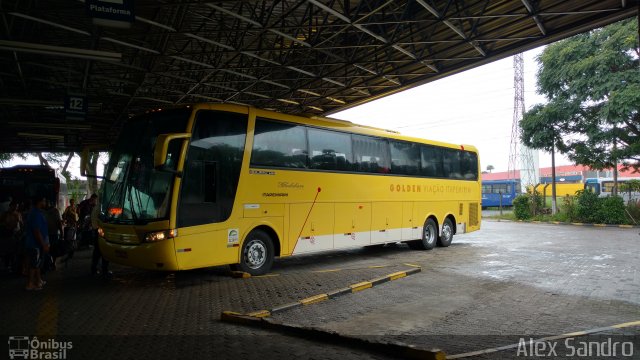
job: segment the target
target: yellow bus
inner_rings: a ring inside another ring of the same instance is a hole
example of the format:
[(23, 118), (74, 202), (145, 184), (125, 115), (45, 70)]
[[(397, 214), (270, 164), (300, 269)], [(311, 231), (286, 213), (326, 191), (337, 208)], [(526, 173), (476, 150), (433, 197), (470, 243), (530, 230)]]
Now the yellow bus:
[(112, 262), (148, 269), (173, 271), (229, 264), (253, 275), (267, 273), (276, 257), (405, 241), (413, 249), (431, 249), (436, 245), (449, 246), (454, 234), (474, 231), (480, 228), (481, 183), (478, 175), (479, 159), (475, 147), (448, 144), (403, 136), (395, 132), (328, 118), (294, 116), (242, 106), (223, 104), (200, 104), (177, 109), (150, 112), (128, 121), (121, 132), (105, 171), (100, 200), (101, 214), (98, 242), (104, 256)]

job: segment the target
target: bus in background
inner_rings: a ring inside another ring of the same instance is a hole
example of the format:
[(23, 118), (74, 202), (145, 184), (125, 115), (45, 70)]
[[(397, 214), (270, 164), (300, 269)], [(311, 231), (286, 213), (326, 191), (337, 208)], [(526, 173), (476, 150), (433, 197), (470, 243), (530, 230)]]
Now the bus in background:
[(42, 194), (46, 196), (49, 201), (55, 201), (60, 211), (63, 211), (68, 203), (68, 196), (66, 183), (66, 179), (50, 167), (41, 165), (17, 165), (9, 168), (0, 168), (0, 193), (3, 198), (9, 198), (22, 204), (26, 202), (30, 202), (34, 196)]
[[(253, 275), (263, 274), (269, 270), (275, 257), (396, 242), (406, 242), (414, 249), (431, 249), (436, 245), (449, 246), (454, 235), (480, 229), (480, 187), (478, 154), (474, 147), (448, 144), (403, 136), (395, 132), (328, 118), (294, 116), (237, 105), (221, 104), (202, 104), (176, 109), (150, 112), (127, 121), (112, 152), (103, 180), (100, 203), (99, 244), (104, 257), (116, 263), (155, 270), (180, 270), (229, 264)], [(82, 162), (86, 163), (89, 152), (83, 151)]]
[[(585, 189), (589, 189), (600, 197), (606, 197), (612, 195), (614, 184), (613, 178), (589, 178), (585, 180), (584, 187)], [(640, 181), (640, 177), (618, 177), (618, 193), (623, 199), (625, 203), (631, 200), (640, 200), (640, 193), (638, 190), (632, 191), (625, 190), (624, 184), (630, 181)]]
[(504, 206), (512, 206), (514, 198), (521, 193), (520, 186), (520, 179), (514, 180), (486, 180), (482, 181), (482, 208)]

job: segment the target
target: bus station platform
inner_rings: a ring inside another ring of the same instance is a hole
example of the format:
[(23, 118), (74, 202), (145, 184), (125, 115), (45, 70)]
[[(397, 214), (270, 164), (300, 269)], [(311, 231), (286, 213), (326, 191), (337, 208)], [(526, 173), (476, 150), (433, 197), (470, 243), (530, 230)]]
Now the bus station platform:
[[(234, 279), (225, 267), (171, 273), (147, 271), (112, 265), (113, 279), (107, 282), (89, 275), (91, 250), (79, 250), (72, 261), (46, 276), (47, 283), (42, 291), (24, 291), (24, 277), (2, 274), (0, 278), (0, 331), (7, 338), (27, 337), (46, 344), (69, 342), (73, 346), (65, 351), (66, 359), (123, 359), (156, 358), (259, 359), (282, 358), (315, 359), (378, 359), (407, 358), (404, 353), (390, 354), (320, 336), (316, 339), (296, 333), (295, 327), (380, 343), (404, 344), (419, 349), (440, 349), (450, 358), (494, 359), (515, 357), (517, 348), (489, 351), (518, 343), (522, 337), (528, 339), (575, 334), (576, 342), (583, 338), (634, 343), (634, 358), (640, 357), (640, 255), (632, 250), (640, 240), (637, 229), (567, 227), (552, 225), (484, 221), (482, 231), (456, 236), (450, 248), (437, 248), (432, 251), (415, 251), (402, 244), (376, 248), (364, 248), (279, 259), (269, 275)], [(295, 330), (285, 331), (220, 321), (222, 312), (229, 311), (245, 314), (276, 307), (417, 267), (422, 271), (358, 291), (269, 315), (266, 320)], [(2, 341), (2, 348), (13, 344)]]

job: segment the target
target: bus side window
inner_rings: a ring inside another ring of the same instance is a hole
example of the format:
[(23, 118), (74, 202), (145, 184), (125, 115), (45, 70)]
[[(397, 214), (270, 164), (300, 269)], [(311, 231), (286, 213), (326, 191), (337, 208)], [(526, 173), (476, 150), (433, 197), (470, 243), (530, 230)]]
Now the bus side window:
[(463, 151), (461, 158), (461, 167), (462, 177), (466, 180), (477, 180), (478, 174), (478, 169), (477, 158), (476, 154), (468, 151)]
[(408, 175), (417, 175), (420, 167), (420, 158), (419, 149), (417, 145), (409, 143), (397, 141), (390, 141), (391, 159), (391, 171), (393, 174)]
[(390, 164), (388, 142), (384, 139), (377, 138), (359, 135), (353, 135), (353, 149), (355, 160), (356, 171), (371, 173), (388, 173), (390, 169)]
[(444, 177), (452, 179), (462, 179), (463, 177), (461, 171), (461, 159), (462, 153), (457, 150), (451, 149), (443, 149), (443, 161)]
[(437, 147), (424, 145), (420, 147), (421, 149), (421, 168), (420, 175), (431, 177), (444, 177), (444, 174), (442, 158), (442, 149)]
[(196, 121), (188, 151), (183, 176), (178, 211), (178, 227), (190, 226), (225, 221), (231, 214), (239, 180), (247, 129), (247, 115), (216, 111), (200, 110), (196, 116)]
[(308, 128), (309, 151), (310, 157), (310, 168), (315, 169), (331, 170), (348, 171), (352, 171), (353, 156), (351, 138), (350, 134), (312, 128)]
[(293, 168), (306, 168), (308, 160), (306, 134), (306, 130), (304, 126), (265, 119), (259, 117), (256, 122), (253, 148), (251, 158), (251, 164), (259, 166), (269, 166)]

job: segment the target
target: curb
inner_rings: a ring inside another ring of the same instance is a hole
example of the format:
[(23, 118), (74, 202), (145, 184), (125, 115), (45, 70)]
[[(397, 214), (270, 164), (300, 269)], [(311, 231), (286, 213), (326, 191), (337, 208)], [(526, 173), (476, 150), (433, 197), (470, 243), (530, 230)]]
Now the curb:
[[(413, 274), (421, 272), (421, 267), (411, 264), (413, 268), (408, 270), (395, 272), (381, 277), (347, 286), (324, 293), (315, 295), (290, 303), (277, 306), (269, 310), (258, 310), (246, 314), (230, 311), (223, 311), (219, 319), (223, 322), (256, 327), (288, 334), (316, 341), (325, 341), (333, 344), (337, 343), (351, 348), (356, 347), (366, 351), (383, 353), (394, 356), (400, 356), (407, 359), (446, 360), (446, 355), (441, 349), (422, 349), (406, 344), (376, 342), (360, 338), (347, 336), (336, 333), (315, 328), (302, 327), (274, 322), (269, 318), (273, 313), (277, 313), (303, 306), (314, 304), (348, 294), (365, 290), (381, 284), (403, 278)], [(232, 274), (239, 277), (245, 277), (240, 274)]]
[[(226, 313), (236, 315), (260, 318), (267, 317), (274, 313), (277, 313), (299, 307), (305, 306), (324, 301), (348, 294), (365, 290), (383, 283), (399, 279), (422, 271), (420, 266), (414, 265), (411, 266), (418, 266), (408, 270), (400, 271), (367, 281), (362, 282), (350, 285), (346, 287), (333, 290), (326, 293), (318, 294), (293, 302), (279, 305), (269, 310), (264, 309), (251, 312), (247, 314), (243, 314), (227, 311), (223, 312), (223, 316)], [(231, 276), (235, 278), (248, 278), (252, 275), (242, 272), (231, 272)]]
[(420, 267), (416, 267), (408, 270), (400, 271), (367, 281), (362, 282), (350, 285), (346, 287), (333, 290), (326, 293), (317, 294), (294, 302), (279, 305), (269, 310), (264, 309), (245, 314), (232, 313), (235, 314), (252, 317), (269, 317), (271, 314), (293, 309), (299, 307), (313, 304), (331, 299), (348, 294), (365, 290), (383, 283), (399, 279), (422, 271)]
[(365, 351), (383, 353), (389, 355), (402, 357), (407, 359), (438, 360), (446, 360), (446, 355), (441, 349), (422, 349), (409, 345), (398, 343), (390, 343), (376, 342), (360, 338), (347, 336), (336, 333), (315, 328), (301, 327), (287, 324), (277, 323), (263, 317), (250, 316), (228, 311), (221, 313), (221, 321), (236, 324), (252, 326), (287, 334), (315, 341), (323, 341), (333, 344), (337, 344), (351, 348), (359, 348)]
[(552, 221), (548, 221), (526, 220), (517, 220), (491, 219), (483, 219), (483, 221), (494, 222), (506, 222), (527, 223), (536, 224), (559, 225), (567, 225), (589, 227), (612, 228), (636, 229), (640, 229), (640, 226), (636, 225), (626, 225), (604, 224), (582, 223), (576, 222), (566, 223), (568, 222)]

